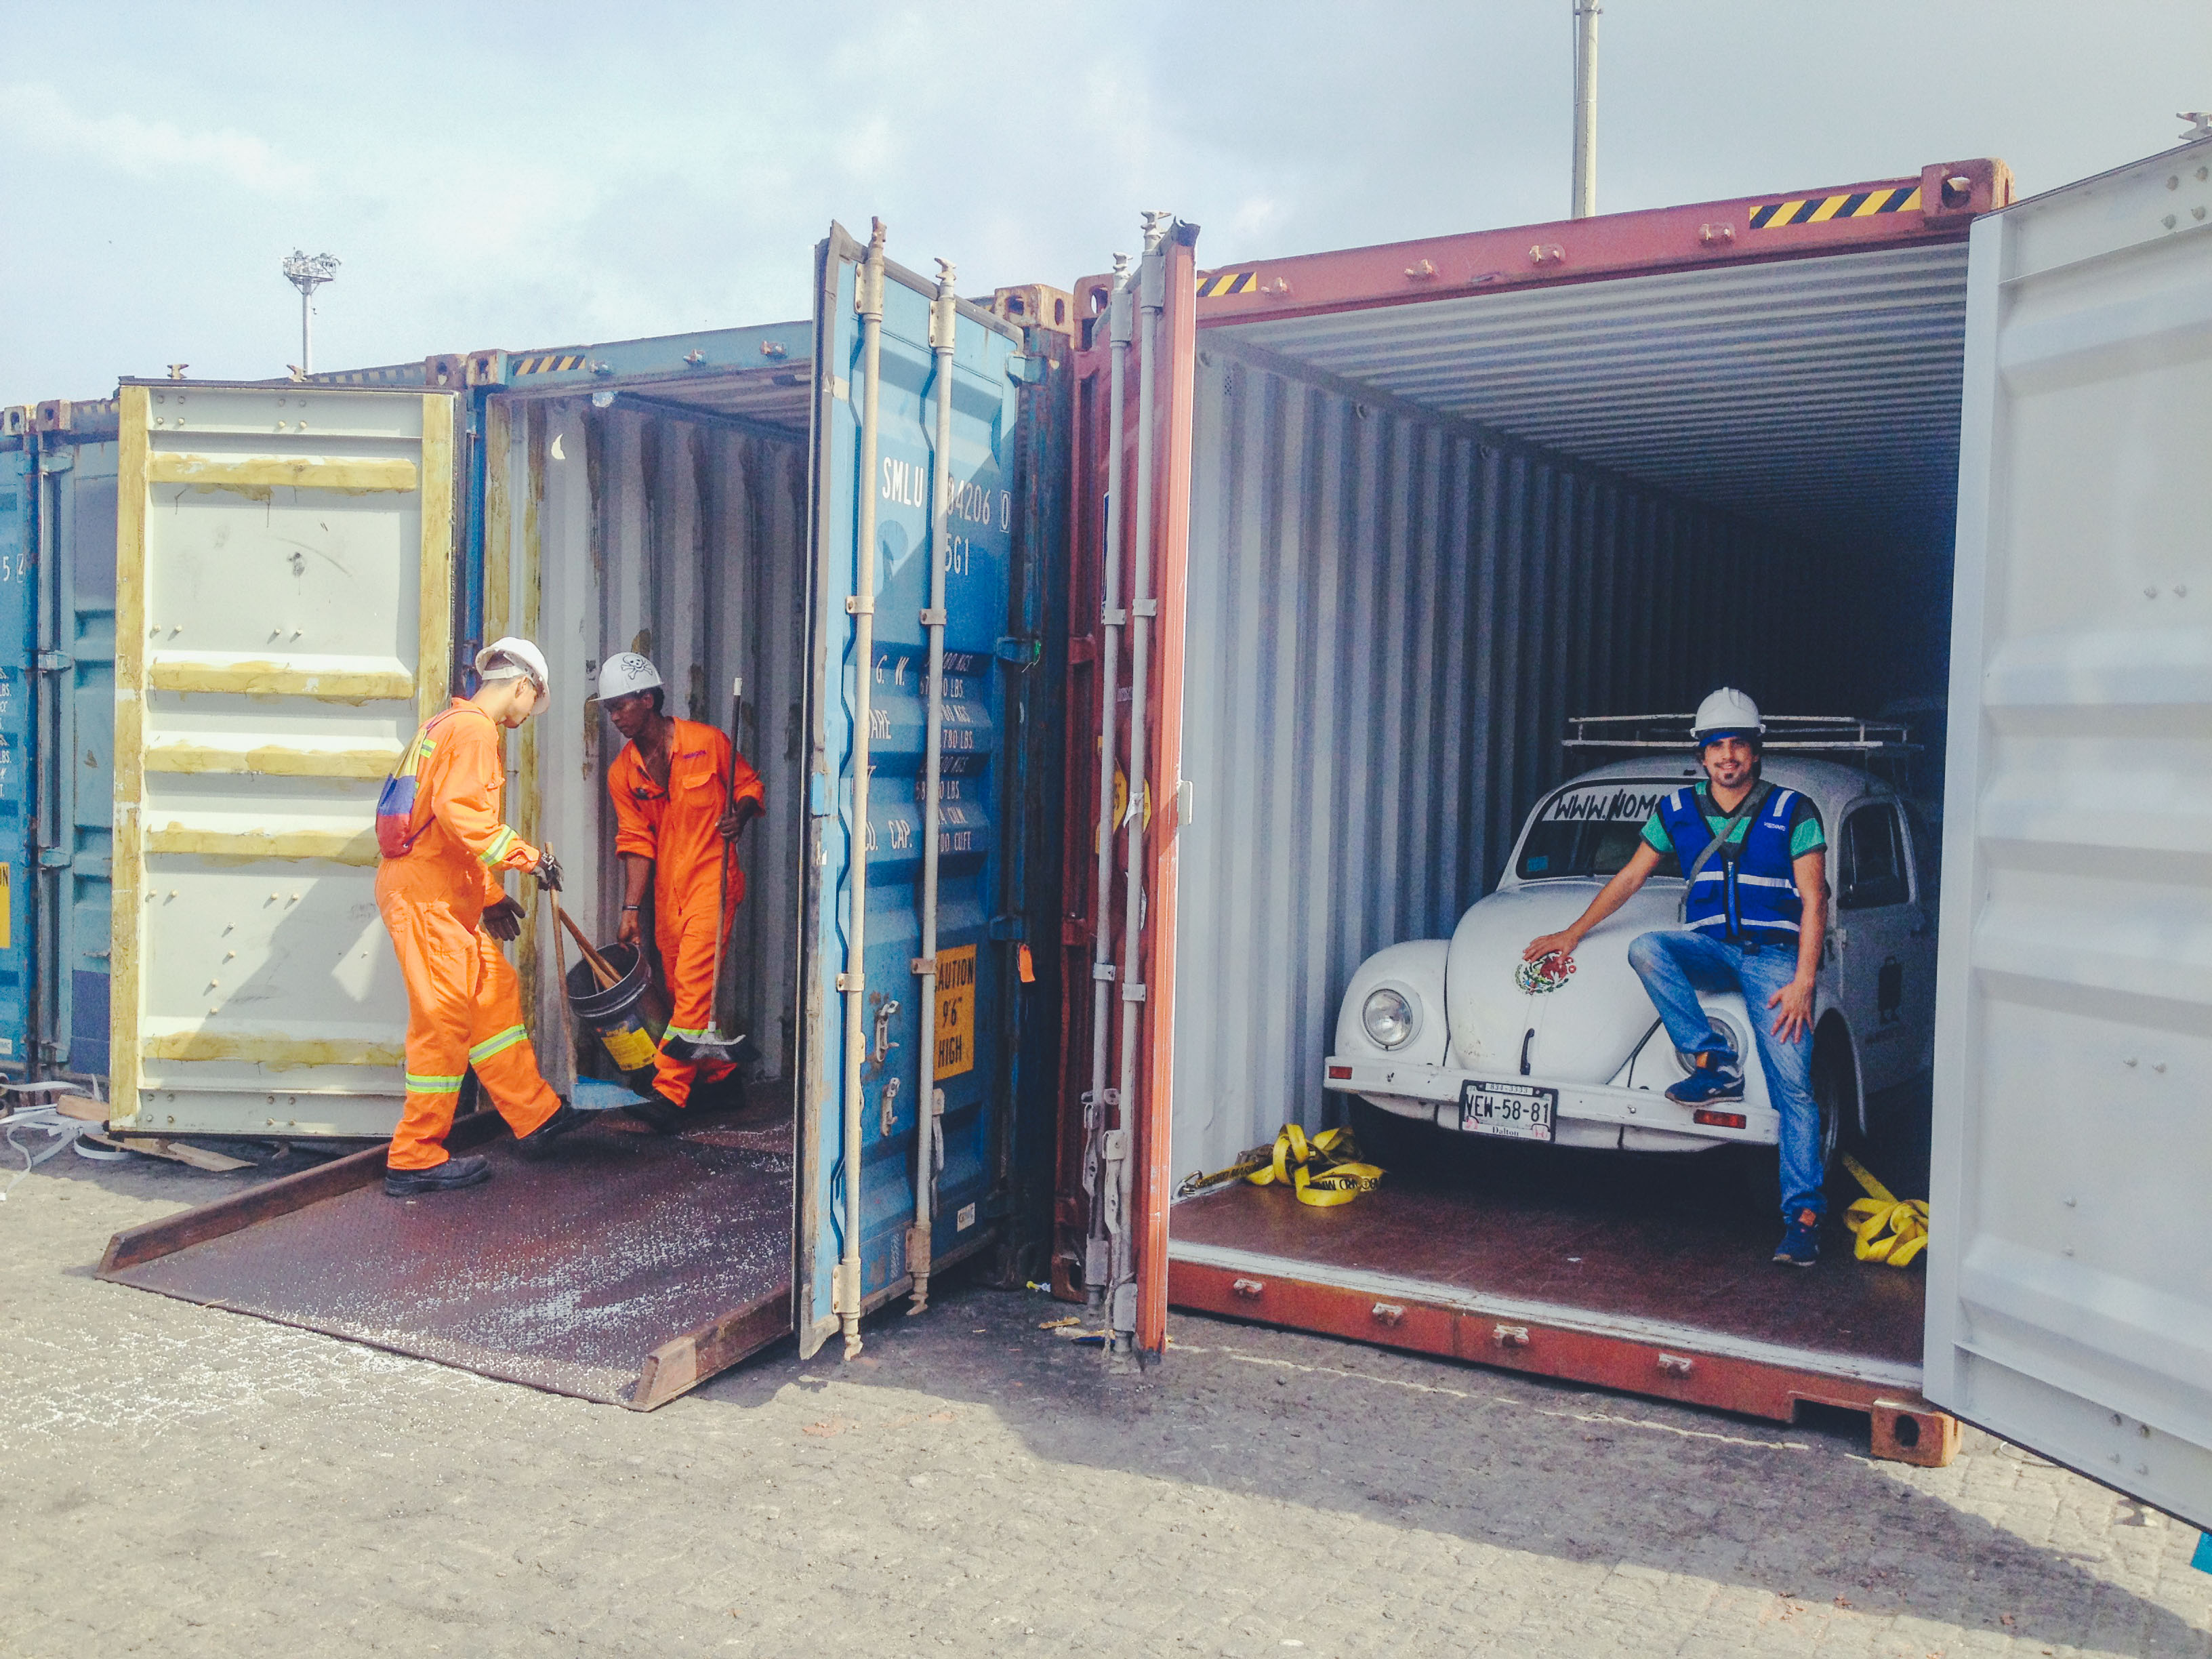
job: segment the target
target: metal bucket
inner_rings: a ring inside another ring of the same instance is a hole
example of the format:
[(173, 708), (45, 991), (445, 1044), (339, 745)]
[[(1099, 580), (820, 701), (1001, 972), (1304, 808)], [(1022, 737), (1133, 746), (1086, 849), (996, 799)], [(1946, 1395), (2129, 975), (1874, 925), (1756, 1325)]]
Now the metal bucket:
[(600, 956), (621, 977), (614, 986), (602, 989), (589, 963), (580, 960), (568, 969), (565, 985), (574, 1015), (594, 1030), (619, 1072), (627, 1079), (643, 1073), (649, 1078), (667, 1015), (653, 994), (650, 962), (638, 947), (618, 944), (601, 948)]

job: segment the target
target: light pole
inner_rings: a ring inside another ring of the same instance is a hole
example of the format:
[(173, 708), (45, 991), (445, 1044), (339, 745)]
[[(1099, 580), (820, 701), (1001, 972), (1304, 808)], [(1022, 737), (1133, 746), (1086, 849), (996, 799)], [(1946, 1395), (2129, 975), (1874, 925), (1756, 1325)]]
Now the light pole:
[(318, 287), (334, 279), (340, 260), (326, 252), (310, 257), (297, 248), (281, 263), (283, 274), (301, 293), (302, 343), (299, 372), (302, 380), (312, 373), (312, 295)]
[(1575, 119), (1571, 216), (1577, 219), (1594, 216), (1595, 210), (1596, 71), (1598, 0), (1573, 0), (1576, 25), (1575, 76)]

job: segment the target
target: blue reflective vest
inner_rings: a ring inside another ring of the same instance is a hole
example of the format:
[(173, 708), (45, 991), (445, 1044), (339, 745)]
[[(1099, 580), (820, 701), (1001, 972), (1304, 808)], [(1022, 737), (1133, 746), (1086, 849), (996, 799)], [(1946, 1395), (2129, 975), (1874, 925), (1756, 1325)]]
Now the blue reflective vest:
[[(1778, 944), (1796, 939), (1803, 904), (1796, 886), (1790, 845), (1790, 822), (1796, 797), (1793, 791), (1777, 787), (1761, 805), (1738, 845), (1721, 848), (1705, 862), (1685, 896), (1684, 926), (1734, 943)], [(1686, 877), (1714, 837), (1692, 787), (1672, 791), (1657, 810)]]

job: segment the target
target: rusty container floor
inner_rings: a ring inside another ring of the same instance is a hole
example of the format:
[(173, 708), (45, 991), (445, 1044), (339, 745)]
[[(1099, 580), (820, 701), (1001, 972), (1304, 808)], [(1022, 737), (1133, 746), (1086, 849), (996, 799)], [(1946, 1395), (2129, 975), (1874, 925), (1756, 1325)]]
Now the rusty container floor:
[(1856, 1261), (1834, 1192), (1819, 1266), (1804, 1271), (1770, 1261), (1779, 1229), (1702, 1158), (1630, 1159), (1492, 1144), (1473, 1153), (1448, 1145), (1432, 1168), (1393, 1170), (1379, 1190), (1336, 1209), (1302, 1206), (1289, 1191), (1237, 1182), (1176, 1203), (1170, 1212), (1171, 1261), (1176, 1267), (1213, 1270), (1179, 1275), (1199, 1293), (1176, 1299), (1195, 1307), (1218, 1299), (1206, 1285), (1223, 1273), (1243, 1274), (1250, 1317), (1292, 1323), (1259, 1308), (1268, 1275), (1371, 1295), (1386, 1304), (1428, 1304), (1588, 1334), (1637, 1338), (1663, 1347), (1762, 1362), (1915, 1391), (1920, 1386), (1924, 1274)]
[(753, 1129), (746, 1118), (665, 1139), (595, 1122), (566, 1137), (543, 1163), (525, 1163), (503, 1133), (480, 1148), (493, 1163), (493, 1179), (473, 1188), (402, 1200), (385, 1195), (380, 1179), (104, 1275), (125, 1284), (588, 1400), (637, 1406), (652, 1357), (692, 1336), (682, 1364), (696, 1370), (699, 1347), (720, 1346), (714, 1369), (736, 1357), (737, 1338), (753, 1346), (788, 1328), (792, 1237), (789, 1124)]

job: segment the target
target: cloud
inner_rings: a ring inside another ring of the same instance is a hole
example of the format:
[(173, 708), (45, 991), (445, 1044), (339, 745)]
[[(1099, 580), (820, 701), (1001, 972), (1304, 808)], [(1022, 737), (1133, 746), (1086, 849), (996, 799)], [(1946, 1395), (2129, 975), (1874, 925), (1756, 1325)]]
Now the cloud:
[(210, 173), (246, 190), (270, 197), (305, 194), (315, 184), (313, 168), (283, 156), (259, 137), (232, 129), (188, 131), (166, 121), (145, 121), (131, 115), (91, 116), (77, 112), (57, 88), (44, 83), (18, 82), (0, 85), (0, 128), (32, 150), (83, 158), (137, 179), (158, 179)]

